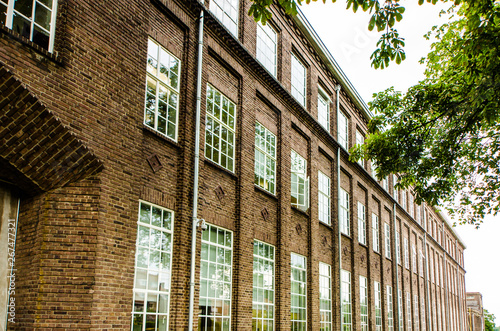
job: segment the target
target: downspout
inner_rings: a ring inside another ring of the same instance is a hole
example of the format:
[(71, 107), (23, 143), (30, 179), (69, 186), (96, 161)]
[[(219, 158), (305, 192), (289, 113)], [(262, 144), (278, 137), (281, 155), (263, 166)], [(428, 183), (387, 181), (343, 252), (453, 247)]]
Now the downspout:
[(194, 162), (193, 202), (192, 222), (191, 255), (190, 284), (189, 319), (189, 330), (193, 331), (194, 307), (195, 278), (196, 258), (196, 246), (198, 219), (197, 213), (199, 182), (199, 170), (200, 136), (201, 100), (202, 72), (203, 50), (203, 39), (204, 17), (204, 9), (201, 9), (199, 20), (198, 56), (197, 75), (196, 110), (195, 139)]
[[(14, 241), (14, 245), (13, 252), (14, 250), (13, 262), (11, 266), (10, 275), (8, 276), (9, 280), (9, 284), (8, 286), (10, 289), (10, 282), (12, 279), (12, 277), (15, 277), (15, 271), (14, 267), (15, 261), (15, 253), (17, 238), (18, 222), (19, 218), (20, 204), (21, 199), (19, 197), (18, 199), (15, 228)], [(9, 311), (8, 306), (9, 308), (11, 290), (8, 291), (7, 304), (7, 314), (5, 324), (5, 330), (7, 330), (7, 324), (9, 320), (9, 314), (8, 316)]]
[[(447, 329), (451, 329), (450, 311), (449, 298), (448, 286), (447, 267), (447, 253), (445, 249), (444, 254), (444, 267), (445, 287), (445, 301), (447, 313)], [(443, 224), (442, 237), (444, 242), (446, 243), (445, 234), (445, 224)]]
[[(398, 252), (397, 251), (395, 255), (396, 275), (396, 285), (397, 309), (396, 309), (398, 321), (397, 319), (397, 330), (402, 331), (400, 328), (401, 313), (399, 307), (400, 309), (399, 286), (399, 270), (397, 258), (398, 254)], [(394, 203), (393, 206), (393, 216), (394, 232), (396, 235), (397, 230), (396, 211), (396, 203)], [(396, 242), (394, 246), (394, 247), (399, 250), (399, 247), (397, 247)], [(401, 301), (403, 300), (403, 292), (401, 295)], [(401, 302), (401, 306), (403, 305), (403, 302)]]
[(427, 267), (429, 262), (428, 261), (428, 256), (427, 252), (428, 252), (426, 241), (426, 236), (427, 238), (426, 232), (424, 232), (424, 243), (425, 261), (424, 265), (425, 271), (425, 289), (427, 298), (426, 303), (427, 301), (427, 311), (426, 316), (428, 317), (427, 322), (427, 327), (431, 329), (431, 325), (432, 320), (430, 316), (430, 311), (431, 313), (430, 306), (430, 295), (428, 282), (429, 282), (428, 268)]
[[(340, 307), (339, 306), (340, 315), (339, 313), (340, 328), (342, 328), (342, 290), (341, 275), (342, 265), (341, 242), (341, 238), (340, 209), (340, 200), (341, 202), (340, 193), (341, 186), (340, 183), (340, 144), (337, 149), (337, 191), (338, 199), (337, 204), (338, 216), (337, 220), (338, 226), (338, 251), (339, 265), (338, 269), (339, 275), (339, 299)], [(335, 86), (336, 96), (337, 123), (337, 138), (338, 140), (339, 125), (340, 107), (339, 94), (341, 87), (340, 83)]]
[[(460, 330), (463, 331), (463, 319), (462, 302), (462, 298), (461, 294), (462, 290), (462, 283), (459, 276), (459, 268), (457, 268), (457, 283), (459, 283), (459, 285), (457, 289), (458, 293), (459, 305), (459, 316), (460, 326)], [(458, 255), (458, 242), (456, 239), (455, 246), (455, 257), (459, 256)]]

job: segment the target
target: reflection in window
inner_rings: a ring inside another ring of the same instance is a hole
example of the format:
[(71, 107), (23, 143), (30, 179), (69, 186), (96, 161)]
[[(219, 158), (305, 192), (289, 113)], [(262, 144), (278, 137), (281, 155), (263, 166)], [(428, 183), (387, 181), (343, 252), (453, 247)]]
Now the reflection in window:
[(307, 280), (306, 259), (304, 256), (293, 253), (291, 253), (291, 331), (302, 331), (307, 329)]
[(253, 270), (253, 297), (252, 301), (253, 305), (252, 316), (252, 330), (257, 331), (261, 331), (263, 330), (270, 331), (274, 329), (274, 258), (274, 247), (254, 239)]

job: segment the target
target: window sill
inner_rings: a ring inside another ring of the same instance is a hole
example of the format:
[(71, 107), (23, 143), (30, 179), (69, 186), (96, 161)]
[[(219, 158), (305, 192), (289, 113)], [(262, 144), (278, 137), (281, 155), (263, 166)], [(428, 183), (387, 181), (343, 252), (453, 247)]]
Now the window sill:
[(298, 208), (297, 206), (292, 205), (291, 208), (292, 206), (292, 210), (294, 210), (308, 217), (309, 217), (309, 209), (306, 211), (303, 210)]
[(320, 220), (318, 220), (319, 224), (320, 224), (328, 228), (328, 229), (333, 230), (332, 224), (329, 224), (324, 222)]
[(237, 179), (238, 177), (235, 173), (217, 164), (211, 160), (206, 158), (203, 155), (203, 159), (205, 163), (206, 164), (217, 169), (222, 171), (227, 174), (231, 176), (232, 178)]
[(351, 235), (348, 235), (342, 232), (341, 231), (341, 235), (347, 238), (352, 240), (352, 239)]
[(1, 24), (0, 28), (0, 32), (7, 36), (9, 38), (17, 41), (38, 53), (37, 60), (42, 60), (42, 57), (58, 64), (62, 64), (60, 57), (57, 51), (52, 53), (38, 45), (34, 43), (25, 37), (22, 36), (16, 32), (8, 28)]
[(180, 148), (180, 146), (177, 142), (170, 138), (161, 134), (155, 130), (149, 127), (143, 123), (143, 127), (142, 128), (144, 133), (153, 135), (154, 137), (166, 142), (178, 148)]
[(368, 248), (367, 244), (362, 243), (358, 242), (359, 245), (367, 249), (368, 249)]
[(254, 187), (255, 191), (258, 191), (276, 200), (279, 198), (274, 194), (270, 192), (255, 184), (254, 183)]

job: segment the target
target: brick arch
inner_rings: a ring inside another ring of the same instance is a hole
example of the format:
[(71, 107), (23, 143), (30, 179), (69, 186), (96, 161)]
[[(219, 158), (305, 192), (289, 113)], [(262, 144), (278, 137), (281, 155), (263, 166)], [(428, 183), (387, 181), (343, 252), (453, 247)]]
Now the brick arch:
[(95, 174), (103, 169), (103, 163), (49, 110), (16, 79), (11, 72), (0, 62), (0, 181), (16, 187), (28, 195), (33, 195), (54, 189)]

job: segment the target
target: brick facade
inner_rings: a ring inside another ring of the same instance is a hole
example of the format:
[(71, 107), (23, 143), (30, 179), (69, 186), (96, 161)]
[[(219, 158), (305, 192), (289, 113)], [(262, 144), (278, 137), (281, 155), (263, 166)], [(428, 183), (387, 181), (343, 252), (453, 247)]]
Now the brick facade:
[[(139, 206), (140, 200), (170, 210), (174, 216), (169, 315), (169, 330), (186, 330), (188, 326), (195, 125), (199, 16), (201, 10), (205, 11), (201, 105), (201, 138), (198, 217), (210, 224), (232, 231), (231, 324), (232, 330), (252, 330), (253, 268), (254, 239), (274, 246), (275, 330), (291, 330), (291, 252), (307, 257), (307, 330), (320, 330), (319, 261), (332, 266), (332, 330), (341, 330), (340, 269), (351, 272), (352, 330), (361, 330), (359, 275), (368, 278), (368, 325), (376, 330), (374, 280), (381, 283), (382, 330), (388, 330), (386, 286), (392, 286), (395, 331), (398, 324), (398, 288), (403, 294), (403, 329), (465, 330), (464, 245), (438, 211), (430, 206), (403, 205), (401, 192), (395, 201), (391, 177), (387, 192), (373, 176), (370, 161), (361, 166), (348, 160), (349, 153), (337, 143), (337, 110), (348, 116), (349, 147), (354, 146), (356, 130), (365, 133), (370, 113), (357, 93), (325, 53), (303, 17), (288, 17), (274, 6), (271, 25), (277, 32), (277, 73), (275, 78), (256, 60), (256, 24), (247, 14), (251, 2), (239, 0), (238, 36), (233, 36), (215, 17), (209, 0), (204, 5), (192, 0), (141, 0), (127, 3), (59, 0), (53, 53), (49, 53), (5, 27), (0, 31), (0, 80), (2, 186), (21, 196), (16, 251), (16, 323), (8, 323), (8, 330), (34, 330), (65, 329), (80, 330), (131, 329)], [(172, 140), (144, 124), (144, 107), (148, 37), (155, 41), (180, 61), (177, 136)], [(211, 85), (236, 105), (234, 172), (228, 170), (205, 157), (207, 85)], [(276, 136), (276, 193), (270, 193), (254, 184), (255, 126), (256, 120)], [(309, 208), (305, 211), (291, 205), (291, 150), (307, 160), (306, 175), (309, 179)], [(306, 102), (304, 108), (291, 96), (291, 54), (295, 54), (306, 68)], [(330, 225), (318, 221), (318, 170), (330, 177)], [(339, 234), (339, 186), (349, 194), (350, 235)], [(318, 123), (318, 86), (329, 96), (330, 132)], [(197, 231), (195, 329), (198, 325), (200, 278), (201, 231)], [(365, 205), (366, 245), (358, 242), (358, 201)], [(380, 251), (373, 251), (372, 215), (378, 216)], [(385, 257), (385, 223), (390, 227), (391, 259)], [(395, 231), (400, 233), (401, 265), (397, 265)], [(409, 268), (405, 267), (404, 241), (408, 241)], [(416, 270), (412, 269), (413, 245), (417, 256)], [(13, 101), (29, 95), (29, 102)], [(337, 101), (336, 85), (341, 86)], [(407, 292), (412, 304), (407, 306)]]

